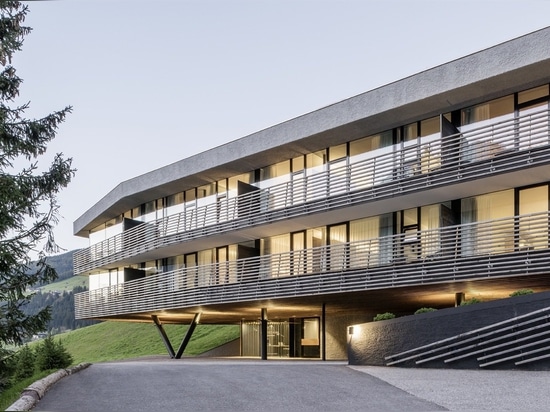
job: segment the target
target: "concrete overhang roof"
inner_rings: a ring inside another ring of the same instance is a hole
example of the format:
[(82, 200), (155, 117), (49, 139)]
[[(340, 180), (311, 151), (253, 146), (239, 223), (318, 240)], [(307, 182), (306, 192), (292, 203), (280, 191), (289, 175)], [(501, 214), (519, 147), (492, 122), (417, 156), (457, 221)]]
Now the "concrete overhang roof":
[(511, 93), (550, 82), (550, 26), (543, 29), (419, 73), (287, 121), (120, 183), (74, 222), (73, 231), (76, 236), (88, 237), (88, 231), (100, 224), (140, 204), (227, 177), (263, 167), (287, 159), (383, 131), (414, 121), (457, 109)]

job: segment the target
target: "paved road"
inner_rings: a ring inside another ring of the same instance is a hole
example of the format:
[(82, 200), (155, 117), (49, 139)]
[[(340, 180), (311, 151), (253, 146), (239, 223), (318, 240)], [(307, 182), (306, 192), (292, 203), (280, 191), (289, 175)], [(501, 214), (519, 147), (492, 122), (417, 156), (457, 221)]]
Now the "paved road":
[(440, 410), (473, 411), (546, 411), (550, 409), (550, 372), (416, 369), (360, 366), (349, 366), (344, 362), (295, 361), (261, 361), (241, 359), (192, 359), (170, 360), (164, 358), (113, 363), (100, 363), (58, 381), (32, 411), (96, 411), (100, 410), (125, 411), (177, 410), (184, 411), (267, 411), (431, 411)]
[(264, 411), (268, 412), (285, 411), (402, 411), (439, 411), (447, 409), (414, 396), (373, 376), (350, 368), (345, 363), (295, 361), (291, 362), (286, 361), (216, 360), (193, 360), (143, 361), (95, 364), (84, 370), (62, 379), (49, 390), (33, 411), (155, 411), (163, 410), (182, 411)]

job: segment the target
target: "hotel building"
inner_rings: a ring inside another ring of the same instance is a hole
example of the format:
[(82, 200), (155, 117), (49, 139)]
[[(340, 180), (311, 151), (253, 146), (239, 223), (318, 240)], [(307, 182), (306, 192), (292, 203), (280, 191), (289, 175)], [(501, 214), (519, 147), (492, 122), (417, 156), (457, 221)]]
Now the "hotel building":
[[(487, 301), (503, 298), (522, 287), (542, 291), (550, 289), (549, 209), (550, 145), (549, 137), (550, 27), (380, 87), (120, 183), (74, 222), (74, 235), (89, 238), (89, 247), (74, 253), (74, 274), (89, 276), (89, 291), (75, 295), (76, 318), (155, 323), (163, 336), (163, 323), (194, 324), (240, 324), (240, 354), (244, 356), (347, 359), (348, 326), (371, 321), (377, 313), (411, 314), (420, 307), (447, 308), (472, 297)], [(180, 357), (189, 334), (176, 353), (165, 338), (170, 356)]]

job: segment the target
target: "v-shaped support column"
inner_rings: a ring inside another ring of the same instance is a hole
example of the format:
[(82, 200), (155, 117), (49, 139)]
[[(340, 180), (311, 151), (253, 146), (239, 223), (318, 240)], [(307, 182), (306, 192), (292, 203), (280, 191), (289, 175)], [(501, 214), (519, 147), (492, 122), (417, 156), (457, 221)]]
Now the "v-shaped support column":
[(170, 356), (170, 358), (174, 358), (175, 357), (175, 353), (173, 348), (165, 331), (160, 321), (156, 315), (152, 315), (151, 317), (160, 335)]
[(157, 315), (153, 315), (151, 316), (154, 323), (158, 330), (170, 356), (173, 359), (180, 359), (185, 349), (188, 344), (195, 329), (200, 319), (201, 313), (196, 313), (193, 320), (190, 325), (179, 347), (177, 352), (175, 352), (171, 343)]
[(189, 327), (185, 336), (182, 341), (180, 346), (175, 356), (176, 359), (180, 359), (196, 327), (200, 319), (201, 313), (196, 313), (193, 320), (189, 326)]

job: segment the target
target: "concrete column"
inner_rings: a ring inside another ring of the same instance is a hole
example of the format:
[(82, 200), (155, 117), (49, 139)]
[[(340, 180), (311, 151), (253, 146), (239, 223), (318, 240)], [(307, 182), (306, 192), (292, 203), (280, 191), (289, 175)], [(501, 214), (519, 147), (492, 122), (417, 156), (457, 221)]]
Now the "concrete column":
[(326, 362), (326, 305), (324, 302), (322, 306), (321, 323), (321, 359)]
[(268, 330), (267, 309), (262, 307), (261, 312), (261, 322), (260, 344), (261, 360), (267, 360), (268, 344), (268, 339), (267, 332)]

